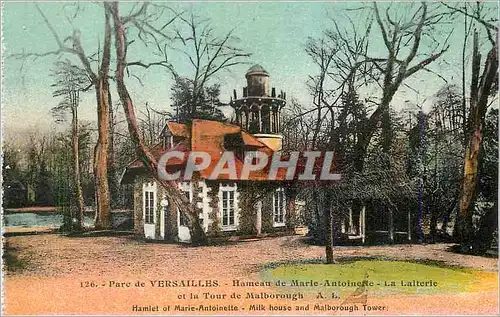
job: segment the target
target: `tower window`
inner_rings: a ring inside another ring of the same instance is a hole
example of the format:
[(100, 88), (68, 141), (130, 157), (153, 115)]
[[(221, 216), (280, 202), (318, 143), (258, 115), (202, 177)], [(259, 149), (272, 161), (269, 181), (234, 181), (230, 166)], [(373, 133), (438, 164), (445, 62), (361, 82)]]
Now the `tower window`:
[(262, 133), (270, 133), (272, 132), (271, 127), (271, 118), (269, 106), (265, 105), (264, 105), (261, 110), (262, 120)]
[(258, 133), (260, 129), (259, 114), (259, 110), (257, 106), (253, 107), (252, 107), (250, 115), (249, 129), (250, 133)]
[(248, 129), (248, 113), (245, 107), (241, 112), (241, 127), (246, 130)]

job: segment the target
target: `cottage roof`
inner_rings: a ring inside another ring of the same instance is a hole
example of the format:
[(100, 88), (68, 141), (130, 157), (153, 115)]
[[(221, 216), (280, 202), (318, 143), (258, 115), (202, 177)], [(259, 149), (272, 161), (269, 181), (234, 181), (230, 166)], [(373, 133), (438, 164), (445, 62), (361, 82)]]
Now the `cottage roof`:
[[(162, 144), (157, 144), (149, 149), (152, 155), (158, 160), (167, 152), (180, 151), (185, 153), (184, 159), (172, 158), (168, 160), (166, 169), (171, 170), (177, 167), (182, 171), (181, 167), (186, 164), (188, 156), (191, 151), (202, 152), (208, 153), (212, 159), (209, 166), (200, 172), (200, 177), (204, 178), (208, 178), (211, 174), (225, 151), (232, 150), (236, 152), (237, 149), (232, 149), (226, 148), (225, 140), (227, 135), (240, 135), (242, 144), (238, 145), (245, 150), (252, 150), (263, 151), (270, 157), (274, 151), (258, 140), (252, 135), (242, 130), (239, 126), (222, 122), (208, 120), (196, 119), (189, 124), (170, 122), (166, 126), (172, 135), (185, 137), (184, 139), (171, 148), (165, 149)], [(128, 165), (122, 176), (122, 183), (130, 182), (140, 169), (144, 171), (144, 164), (140, 159), (136, 159)], [(264, 168), (264, 171), (251, 171), (249, 177), (250, 180), (267, 180), (267, 173)], [(236, 155), (235, 162), (238, 177), (239, 177), (243, 166), (243, 158)], [(218, 179), (228, 179), (229, 175), (225, 174), (221, 174)], [(278, 173), (278, 179), (286, 173)], [(188, 134), (189, 129), (191, 131), (189, 139)]]
[[(268, 158), (268, 165), (261, 170), (255, 171), (250, 171), (248, 180), (257, 181), (267, 181), (270, 167), (274, 151), (252, 135), (242, 130), (239, 126), (227, 123), (215, 121), (198, 119), (194, 119), (191, 123), (167, 123), (167, 127), (173, 135), (184, 136), (182, 140), (170, 148), (165, 149), (162, 144), (157, 144), (149, 149), (153, 156), (158, 160), (167, 152), (178, 151), (185, 153), (183, 159), (176, 158), (172, 158), (167, 161), (165, 168), (170, 172), (181, 170), (181, 177), (183, 170), (190, 152), (204, 152), (209, 154), (211, 158), (211, 162), (207, 168), (200, 171), (200, 177), (206, 179), (210, 176), (220, 160), (224, 152), (232, 150), (235, 154), (235, 165), (238, 179), (240, 178), (244, 162), (244, 157), (242, 156), (245, 151), (259, 151), (265, 153)], [(121, 183), (129, 183), (136, 175), (146, 172), (142, 160), (136, 159), (128, 165), (122, 176)], [(305, 167), (305, 157), (300, 157), (297, 165), (296, 174), (294, 179), (297, 179), (299, 173), (303, 171)], [(286, 180), (286, 170), (281, 168), (277, 170), (276, 180)], [(316, 172), (322, 167), (322, 156), (313, 167)], [(219, 174), (218, 180), (225, 180), (230, 179), (229, 174)], [(282, 160), (287, 160), (286, 156), (282, 154)]]
[(171, 133), (172, 135), (182, 137), (187, 137), (188, 135), (187, 129), (185, 124), (176, 122), (167, 122), (167, 127)]
[[(189, 147), (183, 142), (177, 144), (173, 147), (166, 150), (163, 148), (162, 144), (157, 144), (149, 148), (150, 153), (158, 160), (164, 153), (168, 152), (179, 151), (184, 153), (189, 154)], [(140, 159), (136, 159), (129, 164), (126, 168), (130, 168), (143, 167), (144, 165)], [(180, 165), (186, 162), (177, 158), (173, 158), (169, 160), (169, 165)]]

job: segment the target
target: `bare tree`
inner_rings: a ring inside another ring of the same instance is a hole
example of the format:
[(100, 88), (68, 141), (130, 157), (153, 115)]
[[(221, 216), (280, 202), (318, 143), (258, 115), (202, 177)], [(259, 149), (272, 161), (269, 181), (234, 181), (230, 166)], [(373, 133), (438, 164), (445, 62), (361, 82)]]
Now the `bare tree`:
[[(332, 113), (341, 108), (341, 93), (357, 93), (361, 85), (375, 85), (381, 93), (379, 100), (366, 100), (377, 106), (369, 117), (364, 120), (356, 147), (359, 154), (354, 164), (357, 171), (362, 171), (367, 147), (382, 120), (389, 121), (390, 105), (394, 96), (407, 79), (422, 70), (432, 72), (427, 66), (440, 58), (447, 50), (449, 46), (447, 42), (449, 35), (442, 41), (434, 40), (433, 28), (444, 18), (445, 14), (436, 9), (430, 10), (425, 2), (420, 4), (409, 14), (396, 14), (389, 4), (385, 9), (385, 15), (381, 14), (377, 3), (367, 7), (363, 7), (355, 10), (356, 14), (366, 13), (363, 17), (367, 21), (365, 27), (360, 30), (349, 16), (345, 17), (350, 21), (344, 29), (332, 18), (333, 28), (325, 32), (321, 40), (311, 40), (307, 47), (307, 52), (320, 67), (320, 73), (313, 82), (315, 100), (314, 103), (318, 109), (326, 109)], [(376, 35), (382, 38), (386, 52), (380, 56), (373, 56), (369, 51), (370, 43)], [(383, 146), (386, 152), (390, 144), (389, 128), (385, 121), (382, 125), (384, 137)], [(334, 120), (340, 122), (341, 113)], [(422, 44), (424, 37), (428, 39), (426, 44)], [(332, 135), (336, 126), (332, 125)]]
[(304, 106), (295, 99), (292, 98), (282, 114), (283, 117), (282, 132), (284, 136), (283, 143), (283, 151), (288, 151), (307, 150), (311, 148), (313, 129), (316, 123), (315, 118), (312, 113), (302, 115)]
[[(154, 4), (144, 4), (136, 10), (132, 10), (127, 16), (120, 16), (118, 3), (113, 3), (111, 10), (114, 18), (116, 54), (117, 58), (116, 78), (118, 91), (125, 114), (131, 139), (135, 145), (137, 154), (156, 178), (165, 188), (174, 205), (181, 206), (187, 209), (187, 213), (190, 220), (190, 230), (193, 243), (205, 243), (207, 238), (199, 222), (199, 218), (195, 209), (178, 190), (175, 182), (167, 182), (158, 178), (157, 167), (157, 162), (146, 147), (145, 136), (141, 133), (138, 119), (135, 114), (134, 105), (124, 81), (124, 75), (129, 74), (129, 67), (136, 66), (147, 68), (154, 66), (160, 66), (171, 72), (176, 80), (181, 78), (168, 60), (167, 49), (172, 48), (172, 42), (181, 43), (179, 47), (173, 47), (187, 57), (194, 70), (193, 78), (189, 79), (191, 95), (189, 105), (204, 106), (205, 102), (206, 92), (212, 90), (207, 85), (211, 79), (221, 71), (240, 63), (242, 58), (250, 56), (232, 44), (236, 39), (231, 31), (221, 38), (215, 36), (208, 20), (200, 20), (192, 13), (188, 19), (184, 17), (183, 12), (177, 13), (165, 6)], [(156, 48), (156, 54), (164, 59), (148, 63), (141, 61), (127, 61), (127, 48), (135, 40), (127, 40), (126, 33), (127, 28), (136, 28), (138, 35), (138, 39), (145, 44), (153, 43)], [(154, 24), (161, 15), (149, 12), (150, 7), (162, 13), (166, 11), (172, 13), (172, 18), (159, 27)], [(174, 35), (167, 34), (168, 27), (176, 20), (180, 21), (181, 27), (174, 29)], [(154, 113), (147, 106), (145, 118), (147, 125), (152, 124)], [(196, 112), (197, 108), (193, 108), (191, 112)], [(148, 139), (153, 139), (153, 135), (149, 135)]]
[(184, 208), (189, 219), (190, 225), (191, 239), (194, 244), (202, 244), (207, 242), (207, 238), (203, 229), (200, 224), (197, 211), (184, 195), (182, 195), (174, 181), (167, 181), (160, 178), (158, 174), (158, 163), (156, 159), (147, 148), (140, 132), (133, 102), (124, 80), (125, 71), (127, 66), (127, 52), (126, 48), (127, 44), (126, 29), (131, 20), (131, 17), (135, 17), (139, 14), (134, 13), (127, 17), (121, 17), (119, 11), (119, 6), (117, 2), (109, 3), (109, 11), (113, 17), (115, 33), (115, 41), (117, 62), (116, 69), (116, 80), (117, 88), (127, 121), (130, 136), (136, 148), (137, 155), (156, 179), (165, 189), (169, 197), (175, 206)]
[(179, 17), (180, 25), (175, 28), (174, 43), (178, 43), (173, 48), (186, 58), (191, 68), (191, 74), (181, 74), (173, 68), (175, 83), (173, 88), (174, 102), (174, 108), (176, 108), (181, 120), (202, 117), (220, 119), (224, 115), (216, 107), (219, 103), (218, 97), (219, 91), (217, 84), (209, 86), (210, 81), (223, 71), (242, 63), (251, 55), (237, 46), (238, 39), (234, 34), (234, 28), (222, 36), (218, 36), (213, 28), (209, 19), (203, 19), (197, 16), (191, 11), (188, 17), (181, 15)]
[(480, 69), (481, 57), (478, 46), (478, 35), (475, 31), (473, 42), (472, 76), (470, 92), (470, 102), (468, 120), (467, 140), (464, 159), (464, 170), (460, 197), (459, 222), (459, 228), (458, 237), (460, 242), (466, 246), (472, 241), (473, 230), (472, 229), (472, 207), (474, 202), (477, 182), (478, 178), (478, 171), (479, 159), (482, 146), (486, 112), (490, 104), (489, 99), (495, 84), (498, 80), (498, 60), (496, 44), (492, 46), (486, 57), (481, 76)]
[[(315, 107), (310, 111), (317, 111), (316, 137), (322, 128), (328, 136), (324, 146), (337, 152), (337, 162), (344, 170), (359, 174), (363, 173), (369, 145), (378, 128), (382, 128), (381, 137), (383, 153), (389, 154), (392, 140), (391, 105), (393, 97), (403, 85), (407, 85), (405, 81), (422, 70), (432, 72), (427, 66), (440, 58), (447, 50), (449, 33), (444, 40), (435, 40), (435, 28), (446, 15), (436, 7), (423, 2), (419, 4), (411, 4), (411, 9), (402, 14), (393, 9), (392, 4), (386, 4), (383, 13), (377, 3), (354, 10), (358, 20), (361, 15), (366, 22), (363, 27), (356, 26), (349, 14), (346, 16), (348, 23), (342, 28), (336, 20), (332, 19), (333, 27), (325, 32), (320, 39), (311, 39), (306, 47), (307, 51), (319, 69), (319, 75), (311, 78), (310, 84)], [(380, 93), (378, 98), (363, 99), (359, 97), (359, 89), (362, 85), (376, 88)], [(369, 48), (377, 36), (383, 41), (385, 51), (379, 55)], [(353, 199), (353, 223), (360, 223), (356, 217), (364, 204), (361, 200)], [(349, 142), (352, 154), (348, 161), (342, 158), (345, 153), (347, 141)], [(344, 161), (349, 162), (348, 166), (343, 166)], [(336, 218), (324, 215), (327, 219)], [(325, 205), (325, 210), (332, 210)], [(375, 109), (369, 109), (373, 104)]]
[(57, 81), (53, 85), (56, 89), (53, 94), (54, 97), (62, 97), (61, 101), (56, 107), (52, 108), (52, 112), (57, 119), (69, 112), (71, 113), (72, 147), (73, 182), (74, 184), (75, 196), (77, 204), (77, 211), (71, 217), (76, 220), (68, 226), (74, 231), (79, 231), (83, 230), (83, 218), (85, 207), (82, 187), (81, 182), (79, 149), (79, 132), (78, 109), (80, 101), (80, 91), (83, 91), (88, 84), (88, 78), (83, 70), (67, 61), (64, 61), (56, 63), (56, 68), (53, 74)]
[[(94, 171), (96, 186), (96, 202), (97, 206), (95, 224), (97, 228), (110, 228), (110, 202), (107, 171), (109, 108), (108, 104), (109, 84), (109, 76), (111, 28), (110, 23), (109, 16), (106, 9), (104, 24), (104, 40), (99, 68), (96, 72), (91, 66), (96, 54), (90, 55), (83, 48), (81, 40), (82, 35), (79, 29), (74, 29), (71, 35), (63, 37), (57, 32), (52, 23), (43, 12), (38, 4), (35, 4), (37, 9), (46, 25), (49, 29), (57, 45), (57, 49), (51, 51), (40, 53), (27, 53), (15, 54), (12, 56), (25, 60), (28, 58), (36, 59), (41, 57), (52, 56), (70, 55), (76, 57), (80, 63), (95, 90), (96, 96), (97, 111), (98, 123), (98, 138), (97, 143), (94, 149)], [(104, 7), (109, 6), (105, 2)]]
[(97, 208), (95, 220), (95, 227), (107, 229), (111, 227), (110, 213), (111, 211), (109, 186), (108, 181), (108, 143), (109, 139), (108, 135), (109, 131), (109, 105), (110, 97), (109, 84), (109, 75), (111, 55), (111, 29), (110, 16), (107, 7), (110, 5), (106, 2), (104, 3), (105, 11), (105, 29), (103, 51), (101, 62), (98, 72), (91, 77), (95, 87), (97, 103), (98, 121), (98, 138), (94, 152), (94, 171), (96, 186), (96, 200)]
[(141, 130), (143, 139), (146, 145), (151, 146), (157, 144), (160, 140), (160, 135), (167, 122), (172, 119), (172, 115), (167, 112), (159, 111), (151, 107), (148, 102), (146, 102), (145, 111), (140, 111), (139, 124), (139, 129)]
[[(379, 122), (382, 122), (382, 146), (385, 153), (389, 151), (391, 141), (390, 122), (390, 104), (395, 94), (403, 84), (405, 80), (422, 70), (432, 72), (427, 66), (440, 58), (449, 48), (448, 39), (451, 33), (443, 40), (438, 40), (434, 38), (433, 28), (446, 16), (437, 9), (431, 10), (426, 2), (422, 2), (411, 14), (402, 17), (394, 14), (391, 17), (391, 5), (386, 7), (385, 16), (381, 14), (378, 6), (375, 2), (371, 9), (387, 52), (387, 56), (381, 57), (372, 57), (367, 51), (363, 63), (370, 63), (374, 68), (374, 74), (369, 75), (376, 79), (382, 93), (377, 107), (366, 123), (366, 128), (359, 141), (357, 147), (360, 153), (364, 153)], [(430, 51), (426, 51), (422, 44), (425, 37), (431, 44)], [(358, 161), (357, 169), (362, 169), (362, 161)], [(423, 54), (424, 58), (417, 58)]]

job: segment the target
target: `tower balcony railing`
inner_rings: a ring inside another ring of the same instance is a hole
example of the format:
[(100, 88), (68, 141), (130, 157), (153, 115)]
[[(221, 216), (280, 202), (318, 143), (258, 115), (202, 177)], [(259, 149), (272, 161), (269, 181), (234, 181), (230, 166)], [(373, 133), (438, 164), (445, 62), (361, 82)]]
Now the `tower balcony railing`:
[(286, 103), (286, 99), (280, 97), (262, 96), (248, 96), (240, 98), (234, 100), (230, 102), (230, 104), (235, 103), (243, 103), (259, 101), (268, 101), (266, 100), (279, 101), (285, 103)]

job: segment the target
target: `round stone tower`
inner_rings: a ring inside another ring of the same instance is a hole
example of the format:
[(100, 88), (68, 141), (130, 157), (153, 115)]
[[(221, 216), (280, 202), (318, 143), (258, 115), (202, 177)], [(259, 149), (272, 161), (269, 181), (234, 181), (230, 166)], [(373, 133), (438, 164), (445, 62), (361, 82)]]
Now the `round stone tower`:
[(251, 96), (265, 96), (270, 97), (269, 86), (269, 76), (266, 70), (260, 65), (256, 64), (249, 69), (246, 74), (248, 95)]
[(269, 79), (269, 75), (265, 69), (260, 65), (256, 64), (249, 69), (245, 76), (247, 80), (247, 87), (243, 87), (243, 96), (238, 98), (235, 89), (233, 92), (233, 99), (230, 104), (235, 109), (236, 121), (239, 126), (244, 130), (252, 134), (260, 141), (275, 151), (281, 150), (282, 144), (282, 138), (280, 126), (281, 124), (281, 109), (286, 105), (286, 95), (282, 92), (276, 97), (275, 87), (270, 90)]

